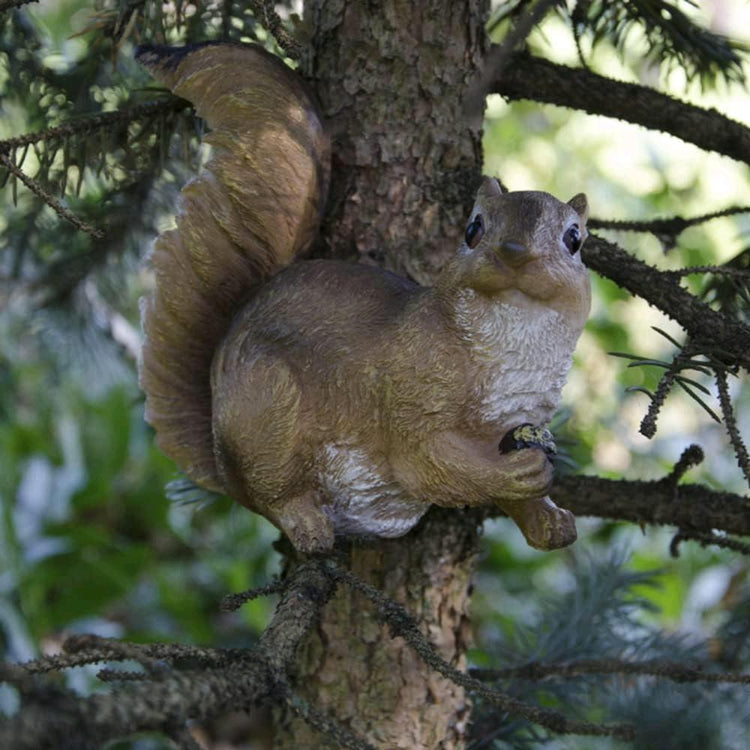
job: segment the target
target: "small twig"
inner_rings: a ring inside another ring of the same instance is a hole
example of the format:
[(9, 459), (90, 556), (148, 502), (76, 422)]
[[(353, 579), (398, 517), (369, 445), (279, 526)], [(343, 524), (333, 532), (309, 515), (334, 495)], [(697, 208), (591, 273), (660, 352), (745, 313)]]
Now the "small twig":
[(47, 204), (63, 219), (67, 221), (80, 230), (97, 239), (102, 239), (106, 236), (104, 232), (88, 224), (79, 218), (35, 181), (18, 168), (5, 153), (0, 152), (0, 163), (30, 190)]
[(244, 603), (257, 598), (283, 592), (284, 588), (283, 582), (279, 581), (275, 581), (267, 585), (248, 590), (244, 592), (226, 595), (222, 600), (219, 606), (220, 610), (225, 612), (238, 610)]
[(109, 652), (116, 661), (130, 660), (137, 661), (150, 674), (157, 673), (164, 670), (164, 661), (147, 653), (141, 644), (129, 643), (91, 635), (78, 635), (67, 638), (63, 644), (63, 650), (68, 653), (77, 654), (94, 653), (98, 651), (105, 654)]
[(665, 273), (674, 276), (680, 277), (697, 274), (710, 273), (716, 275), (744, 279), (742, 278), (750, 279), (750, 269), (744, 269), (721, 266), (707, 265), (705, 266), (695, 266), (665, 271)]
[(670, 555), (674, 558), (679, 557), (679, 546), (683, 541), (690, 540), (694, 540), (699, 542), (704, 547), (712, 545), (742, 553), (743, 554), (750, 554), (750, 544), (728, 537), (718, 535), (713, 532), (704, 532), (684, 529), (680, 529), (674, 536), (670, 543)]
[(716, 370), (716, 379), (719, 396), (719, 400), (727, 431), (737, 459), (738, 464), (744, 475), (749, 485), (750, 483), (750, 457), (739, 431), (729, 393), (726, 371), (722, 370)]
[(691, 444), (684, 450), (669, 475), (662, 480), (676, 485), (688, 470), (698, 465), (704, 460), (705, 456), (701, 447), (696, 444)]
[(668, 218), (662, 218), (645, 221), (608, 220), (592, 218), (586, 224), (592, 229), (608, 229), (621, 231), (644, 232), (651, 233), (659, 237), (670, 237), (675, 239), (687, 228), (707, 222), (714, 219), (750, 212), (750, 206), (732, 206), (724, 209), (689, 218), (677, 216)]
[(573, 36), (579, 62), (582, 68), (589, 70), (589, 66), (584, 54), (581, 42), (581, 38), (580, 29), (586, 25), (586, 16), (584, 3), (576, 3), (570, 16)]
[(657, 422), (660, 411), (664, 403), (674, 384), (674, 381), (677, 374), (676, 370), (667, 370), (662, 376), (655, 391), (647, 412), (643, 418), (638, 431), (644, 436), (650, 439), (655, 435), (657, 428)]
[(504, 711), (514, 714), (561, 734), (577, 734), (597, 736), (609, 736), (632, 741), (635, 736), (635, 728), (626, 724), (600, 724), (569, 719), (558, 712), (528, 704), (500, 691), (489, 688), (477, 679), (457, 670), (440, 656), (432, 645), (420, 631), (417, 623), (402, 606), (388, 599), (379, 591), (347, 571), (339, 568), (329, 560), (325, 568), (333, 578), (344, 582), (367, 597), (376, 607), (379, 615), (388, 625), (393, 636), (400, 636), (409, 644), (426, 664), (454, 683), (478, 694)]
[(686, 667), (681, 664), (662, 660), (624, 661), (617, 659), (601, 659), (562, 663), (530, 663), (522, 666), (502, 669), (471, 669), (470, 674), (481, 681), (494, 681), (515, 678), (537, 681), (549, 677), (559, 677), (563, 678), (594, 674), (620, 674), (658, 676), (677, 682), (705, 682), (750, 684), (750, 674), (726, 672), (714, 673)]
[(216, 649), (177, 644), (128, 644), (124, 649), (119, 641), (91, 635), (80, 635), (68, 638), (63, 645), (64, 653), (39, 658), (20, 665), (26, 671), (33, 674), (45, 673), (88, 664), (134, 660), (140, 663), (144, 660), (173, 661), (182, 660), (218, 668), (236, 663), (251, 654), (245, 649)]

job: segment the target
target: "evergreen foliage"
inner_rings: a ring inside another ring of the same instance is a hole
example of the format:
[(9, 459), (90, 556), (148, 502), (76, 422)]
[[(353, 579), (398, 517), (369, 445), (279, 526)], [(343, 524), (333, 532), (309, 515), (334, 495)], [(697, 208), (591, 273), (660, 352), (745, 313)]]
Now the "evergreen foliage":
[[(474, 674), (497, 678), (492, 683), (520, 700), (553, 707), (566, 715), (592, 720), (604, 715), (636, 727), (635, 748), (740, 748), (747, 725), (746, 686), (728, 685), (714, 691), (698, 683), (685, 682), (680, 666), (706, 674), (719, 671), (710, 643), (663, 631), (644, 621), (643, 612), (654, 612), (654, 604), (642, 595), (643, 587), (659, 587), (659, 571), (635, 572), (625, 567), (626, 555), (616, 553), (602, 560), (575, 558), (570, 569), (576, 588), (555, 594), (540, 605), (531, 628), (514, 628), (486, 645), (492, 661), (503, 667), (494, 672), (489, 668), (476, 669)], [(481, 700), (475, 712), (472, 748), (495, 747), (528, 747), (549, 741), (551, 736), (526, 722), (499, 715)], [(732, 617), (722, 626), (736, 636), (737, 622)], [(733, 662), (733, 669), (747, 669), (747, 663)]]

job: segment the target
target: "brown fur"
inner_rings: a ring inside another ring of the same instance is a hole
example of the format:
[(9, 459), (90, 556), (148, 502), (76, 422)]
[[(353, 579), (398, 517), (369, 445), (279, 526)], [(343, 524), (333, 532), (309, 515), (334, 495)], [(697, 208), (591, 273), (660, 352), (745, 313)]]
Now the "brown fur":
[(306, 250), (315, 236), (325, 200), (329, 166), (329, 145), (316, 109), (298, 78), (279, 60), (257, 46), (212, 44), (188, 48), (142, 47), (137, 58), (161, 82), (194, 103), (198, 114), (205, 118), (212, 132), (204, 139), (214, 147), (213, 156), (199, 176), (184, 187), (176, 228), (159, 236), (150, 259), (156, 272), (156, 290), (141, 306), (145, 336), (139, 380), (147, 396), (146, 419), (156, 428), (160, 448), (178, 463), (197, 484), (220, 491), (213, 450), (210, 368), (214, 353), (240, 302), (251, 289)]
[[(148, 397), (148, 419), (156, 426), (161, 445), (197, 482), (222, 489), (281, 528), (301, 552), (328, 549), (337, 533), (400, 536), (413, 526), (431, 503), (452, 507), (497, 504), (513, 517), (531, 545), (549, 550), (575, 540), (573, 517), (545, 497), (553, 476), (544, 451), (534, 447), (501, 455), (497, 446), (508, 431), (522, 423), (546, 424), (556, 408), (573, 349), (590, 307), (589, 280), (578, 253), (571, 256), (561, 238), (575, 222), (585, 234), (586, 198), (578, 195), (567, 205), (544, 193), (502, 193), (496, 180), (484, 179), (471, 220), (481, 212), (485, 233), (472, 249), (462, 245), (433, 288), (424, 288), (380, 269), (331, 261), (301, 261), (281, 270), (310, 240), (325, 193), (324, 141), (312, 106), (292, 76), (250, 48), (221, 45), (180, 56), (173, 66), (158, 62), (157, 75), (178, 93), (192, 98), (209, 122), (221, 112), (211, 139), (225, 147), (208, 167), (209, 173), (190, 185), (176, 232), (162, 236), (156, 245), (157, 291), (146, 306), (143, 385)], [(274, 98), (256, 91), (257, 65), (269, 69)], [(240, 91), (229, 78), (235, 65), (253, 84)], [(249, 288), (254, 291), (233, 316), (234, 304)], [(212, 358), (209, 391), (206, 375)]]

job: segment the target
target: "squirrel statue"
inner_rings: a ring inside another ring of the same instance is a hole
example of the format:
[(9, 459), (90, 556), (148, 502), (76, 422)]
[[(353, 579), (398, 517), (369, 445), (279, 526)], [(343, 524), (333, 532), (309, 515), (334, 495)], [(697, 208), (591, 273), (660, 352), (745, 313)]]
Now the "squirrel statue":
[(329, 140), (315, 103), (294, 71), (257, 45), (210, 43), (182, 48), (141, 46), (136, 58), (176, 94), (191, 101), (209, 126), (213, 155), (198, 177), (184, 186), (175, 228), (157, 238), (151, 257), (156, 289), (141, 305), (145, 335), (139, 381), (146, 394), (146, 419), (155, 427), (159, 445), (197, 485), (227, 493), (280, 528), (301, 553), (331, 549), (336, 535), (401, 536), (414, 527), (429, 507), (497, 506), (515, 520), (530, 546), (551, 550), (576, 541), (575, 518), (546, 497), (552, 482), (551, 437), (544, 427), (555, 411), (590, 304), (590, 282), (579, 251), (586, 236), (587, 200), (583, 193), (564, 203), (544, 192), (504, 192), (496, 179), (483, 178), (463, 241), (431, 289), (379, 268), (331, 260), (299, 260), (314, 240), (324, 208), (329, 177)]

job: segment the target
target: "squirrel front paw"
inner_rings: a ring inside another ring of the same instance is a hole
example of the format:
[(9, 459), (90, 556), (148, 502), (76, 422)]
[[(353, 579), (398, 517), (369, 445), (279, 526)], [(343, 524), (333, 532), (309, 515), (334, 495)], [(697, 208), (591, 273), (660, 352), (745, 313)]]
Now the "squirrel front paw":
[(514, 515), (514, 519), (524, 535), (528, 544), (536, 549), (545, 550), (552, 550), (567, 546), (575, 542), (577, 538), (575, 518), (571, 512), (555, 505), (550, 498), (544, 497), (535, 501), (529, 501)]
[(553, 467), (545, 452), (539, 448), (524, 448), (501, 456), (502, 467), (504, 478), (501, 496), (510, 500), (532, 500), (537, 499), (547, 494), (551, 488), (553, 479)]

